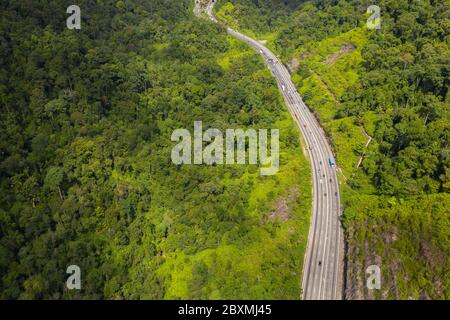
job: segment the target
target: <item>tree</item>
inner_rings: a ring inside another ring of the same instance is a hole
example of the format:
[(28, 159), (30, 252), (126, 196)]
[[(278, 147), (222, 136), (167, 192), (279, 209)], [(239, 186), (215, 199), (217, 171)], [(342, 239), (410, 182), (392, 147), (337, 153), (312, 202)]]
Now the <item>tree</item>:
[(61, 200), (63, 200), (63, 195), (60, 187), (62, 182), (64, 178), (64, 172), (63, 168), (53, 166), (48, 169), (44, 181), (44, 189), (51, 191), (58, 190)]

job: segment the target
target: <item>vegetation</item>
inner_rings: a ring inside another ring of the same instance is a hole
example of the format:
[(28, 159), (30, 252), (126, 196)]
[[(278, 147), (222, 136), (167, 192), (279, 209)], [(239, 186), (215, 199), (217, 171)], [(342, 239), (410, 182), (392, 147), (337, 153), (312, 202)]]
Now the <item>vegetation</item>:
[[(223, 28), (192, 16), (193, 0), (77, 1), (82, 10), (82, 30), (69, 30), (65, 28), (67, 2), (62, 0), (40, 1), (24, 0), (20, 1), (2, 1), (0, 5), (0, 79), (1, 133), (0, 153), (0, 299), (82, 299), (243, 298), (297, 299), (308, 228), (311, 201), (309, 168), (298, 142), (298, 133), (284, 106), (274, 81), (260, 58), (247, 47), (229, 38)], [(216, 166), (177, 166), (171, 163), (172, 131), (178, 128), (192, 129), (195, 120), (203, 120), (203, 128), (280, 128), (281, 167), (278, 175), (262, 178), (256, 165)], [(82, 289), (70, 291), (66, 288), (66, 268), (73, 264), (80, 266), (82, 274)]]
[[(397, 1), (383, 0), (377, 2), (381, 9), (381, 30), (368, 30), (366, 10), (372, 1), (339, 1), (323, 0), (301, 1), (238, 0), (230, 1), (222, 0), (216, 9), (220, 18), (226, 19), (245, 32), (249, 29), (261, 39), (268, 39), (270, 47), (281, 56), (292, 72), (293, 79), (308, 106), (312, 109), (332, 138), (339, 165), (342, 171), (345, 225), (349, 247), (347, 266), (347, 298), (435, 298), (448, 299), (450, 286), (449, 256), (450, 180), (449, 142), (450, 138), (450, 99), (448, 95), (450, 55), (449, 1)], [(364, 289), (365, 268), (375, 261), (383, 267), (383, 289), (375, 294)], [(373, 138), (366, 148), (369, 137)]]

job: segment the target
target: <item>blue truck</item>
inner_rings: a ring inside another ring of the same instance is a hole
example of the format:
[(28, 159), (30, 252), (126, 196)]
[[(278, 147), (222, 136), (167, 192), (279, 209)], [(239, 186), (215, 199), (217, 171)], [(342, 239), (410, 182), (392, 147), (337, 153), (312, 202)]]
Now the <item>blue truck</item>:
[(334, 167), (335, 166), (335, 162), (333, 158), (331, 156), (329, 159), (329, 163), (331, 167)]

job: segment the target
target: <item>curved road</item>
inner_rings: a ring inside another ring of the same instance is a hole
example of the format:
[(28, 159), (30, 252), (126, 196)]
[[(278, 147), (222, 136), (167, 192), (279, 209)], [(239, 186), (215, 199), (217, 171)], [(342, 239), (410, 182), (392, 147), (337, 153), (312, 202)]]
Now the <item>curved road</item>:
[[(302, 298), (315, 300), (330, 299), (342, 299), (343, 277), (343, 234), (340, 219), (341, 212), (340, 208), (339, 187), (335, 166), (330, 165), (329, 159), (333, 159), (333, 154), (323, 130), (314, 116), (304, 103), (291, 80), (290, 75), (285, 67), (271, 51), (259, 42), (247, 36), (228, 27), (227, 30), (230, 35), (246, 43), (258, 51), (263, 57), (276, 80), (285, 100), (289, 111), (302, 133), (307, 147), (312, 167), (313, 179), (313, 203), (311, 225), (308, 238), (308, 243), (304, 263), (302, 285)], [(206, 7), (202, 8), (198, 2), (200, 0), (196, 0), (195, 15), (200, 16), (202, 11), (205, 11), (210, 20), (218, 23), (212, 12), (215, 1), (209, 1)]]

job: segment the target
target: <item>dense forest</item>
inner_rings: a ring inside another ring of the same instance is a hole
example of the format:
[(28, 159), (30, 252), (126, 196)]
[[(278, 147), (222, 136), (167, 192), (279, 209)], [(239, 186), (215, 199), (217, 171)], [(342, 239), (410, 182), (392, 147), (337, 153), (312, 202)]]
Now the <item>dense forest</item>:
[[(193, 16), (193, 0), (137, 0), (77, 1), (81, 9), (81, 30), (66, 29), (68, 1), (5, 0), (0, 6), (0, 299), (241, 299), (298, 299), (303, 259), (308, 230), (311, 201), (310, 170), (298, 141), (299, 134), (287, 112), (276, 85), (261, 58), (248, 47), (227, 36), (224, 28)], [(450, 149), (450, 98), (448, 93), (450, 57), (450, 0), (380, 0), (381, 29), (368, 30), (366, 10), (373, 0), (217, 0), (216, 16), (235, 28), (267, 42), (289, 68), (298, 90), (330, 136), (340, 170), (347, 249), (346, 274), (346, 298), (409, 299), (448, 299), (450, 286)], [(202, 120), (204, 128), (280, 128), (281, 170), (276, 176), (261, 177), (257, 165), (212, 166), (174, 165), (171, 160), (171, 133), (180, 127), (192, 131), (194, 121)], [(373, 263), (382, 266), (382, 289), (376, 292), (365, 289), (365, 268)], [(67, 266), (78, 265), (82, 273), (82, 290), (67, 290)]]
[[(0, 2), (0, 195), (0, 299), (88, 299), (247, 298), (298, 299), (300, 291), (299, 284), (309, 223), (311, 194), (309, 166), (300, 148), (297, 131), (284, 106), (275, 82), (257, 54), (228, 37), (224, 28), (193, 16), (193, 0), (173, 0), (77, 1), (81, 11), (81, 30), (68, 30), (66, 26), (68, 0), (44, 1), (23, 0)], [(281, 167), (277, 176), (261, 177), (257, 165), (212, 166), (176, 165), (171, 162), (172, 132), (180, 127), (192, 130), (196, 120), (202, 120), (204, 128), (280, 128)], [(68, 290), (66, 268), (77, 264), (81, 270), (81, 290)]]
[[(281, 56), (306, 103), (315, 113), (332, 140), (341, 172), (344, 206), (344, 223), (348, 248), (347, 257), (346, 298), (423, 299), (449, 299), (450, 273), (448, 259), (450, 252), (450, 98), (448, 93), (450, 60), (450, 1), (412, 0), (350, 1), (314, 0), (310, 1), (240, 0), (221, 0), (216, 8), (219, 19), (259, 39), (268, 41), (268, 46)], [(380, 265), (383, 273), (383, 290), (373, 292), (365, 289), (365, 268), (372, 264)], [(367, 8), (375, 3), (381, 8), (381, 22), (379, 30), (370, 30), (365, 24), (371, 14), (366, 14)]]

